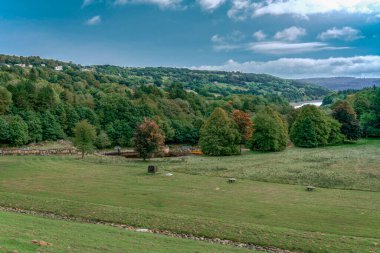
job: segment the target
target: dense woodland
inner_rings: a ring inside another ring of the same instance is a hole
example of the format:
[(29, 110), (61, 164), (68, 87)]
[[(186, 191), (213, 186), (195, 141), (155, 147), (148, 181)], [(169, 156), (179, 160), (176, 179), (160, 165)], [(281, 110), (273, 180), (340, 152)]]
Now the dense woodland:
[[(21, 57), (0, 55), (0, 146), (18, 146), (46, 140), (55, 140), (74, 137), (76, 125), (84, 119), (93, 126), (98, 137), (96, 143), (99, 149), (113, 145), (131, 146), (136, 127), (147, 118), (154, 120), (163, 132), (166, 143), (198, 143), (205, 125), (214, 125), (206, 121), (217, 107), (224, 111), (219, 111), (227, 125), (239, 125), (239, 122), (233, 122), (233, 115), (238, 110), (247, 114), (246, 118), (253, 119), (254, 131), (256, 131), (256, 139), (244, 138), (244, 133), (238, 133), (236, 137), (230, 136), (238, 144), (249, 142), (253, 149), (268, 151), (279, 151), (285, 149), (289, 131), (292, 140), (306, 137), (295, 137), (295, 130), (291, 133), (294, 122), (301, 133), (304, 128), (310, 130), (310, 118), (303, 123), (301, 110), (295, 110), (289, 105), (289, 101), (294, 101), (320, 98), (329, 94), (328, 89), (265, 75), (220, 72), (197, 71), (185, 69), (163, 68), (124, 68), (112, 66), (99, 66), (83, 67), (79, 65), (34, 57)], [(367, 136), (380, 136), (378, 107), (380, 93), (378, 89), (369, 89), (352, 95), (346, 96), (339, 93), (327, 96), (324, 103), (334, 104), (338, 99), (350, 101), (348, 111), (353, 107), (353, 121), (357, 120), (356, 113), (360, 122), (359, 128)], [(309, 109), (316, 115), (315, 122), (323, 122), (329, 127), (314, 126), (318, 134), (333, 135), (324, 140), (315, 139), (313, 143), (300, 143), (300, 146), (311, 147), (338, 143), (343, 140), (344, 131), (339, 131), (344, 122), (337, 116), (334, 120), (331, 110), (322, 111), (318, 109)], [(258, 135), (263, 140), (270, 139), (268, 143), (257, 142)], [(62, 72), (54, 69), (58, 66), (63, 66)], [(202, 138), (201, 142), (210, 144), (208, 139)], [(268, 136), (270, 129), (275, 136)], [(16, 66), (16, 64), (25, 64), (25, 66)], [(233, 148), (235, 154), (239, 151)]]

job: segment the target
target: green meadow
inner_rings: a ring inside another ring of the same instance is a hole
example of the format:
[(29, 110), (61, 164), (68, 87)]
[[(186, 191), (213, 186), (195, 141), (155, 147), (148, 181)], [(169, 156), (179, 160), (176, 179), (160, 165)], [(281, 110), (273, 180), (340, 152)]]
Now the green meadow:
[[(291, 148), (281, 153), (268, 153), (246, 152), (242, 156), (220, 157), (195, 156), (191, 157), (154, 159), (148, 162), (118, 158), (90, 156), (82, 160), (74, 156), (46, 156), (0, 157), (0, 205), (88, 219), (127, 224), (138, 227), (162, 229), (208, 237), (226, 239), (305, 252), (380, 252), (380, 140), (362, 140), (356, 144), (310, 149)], [(115, 231), (115, 244), (109, 251), (119, 252), (117, 247), (125, 245), (117, 239), (121, 232), (114, 228), (97, 226), (98, 231)], [(52, 221), (40, 218), (21, 216), (31, 223), (35, 219), (58, 233)], [(199, 252), (224, 252), (211, 246), (197, 245), (188, 242), (189, 247), (201, 247)], [(147, 175), (148, 164), (158, 165), (160, 174)], [(2, 221), (11, 225), (15, 214), (2, 214)], [(9, 241), (11, 237), (1, 233), (3, 241), (24, 247), (21, 241)], [(84, 227), (93, 225), (66, 223), (76, 228), (79, 234)], [(305, 191), (305, 186), (310, 184), (318, 187), (314, 192)], [(12, 227), (14, 233), (24, 233), (21, 225)], [(74, 246), (76, 237), (66, 231), (67, 236)], [(238, 182), (231, 184), (227, 183), (227, 177), (236, 177)], [(144, 245), (144, 235), (134, 235)], [(95, 232), (88, 236), (103, 238)], [(165, 244), (166, 237), (155, 242)], [(183, 240), (172, 240), (173, 246)], [(229, 252), (234, 252), (232, 248), (224, 248)], [(166, 172), (171, 172), (173, 176), (167, 176)]]

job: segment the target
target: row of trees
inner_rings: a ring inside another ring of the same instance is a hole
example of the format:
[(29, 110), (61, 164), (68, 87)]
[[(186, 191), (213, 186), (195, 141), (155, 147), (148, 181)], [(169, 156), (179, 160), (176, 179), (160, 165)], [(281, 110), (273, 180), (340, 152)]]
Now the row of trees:
[[(275, 152), (284, 150), (289, 142), (289, 137), (295, 146), (309, 148), (341, 143), (344, 139), (351, 140), (357, 140), (360, 136), (360, 126), (355, 113), (347, 101), (339, 101), (333, 105), (332, 117), (328, 115), (315, 106), (305, 106), (295, 112), (294, 122), (291, 122), (290, 134), (288, 137), (288, 127), (287, 123), (281, 115), (270, 107), (267, 107), (255, 115), (253, 122), (247, 113), (239, 110), (235, 110), (230, 114), (221, 108), (216, 108), (202, 127), (201, 132), (201, 137), (199, 143), (203, 152), (207, 155), (216, 156), (234, 155), (239, 153), (239, 149), (238, 144), (240, 144), (240, 154), (242, 144), (245, 143), (253, 150)], [(145, 118), (143, 122), (136, 127), (133, 140), (136, 150), (144, 160), (150, 157), (159, 147), (164, 145), (165, 138), (164, 133), (160, 128), (156, 121)], [(94, 126), (93, 126), (85, 120), (77, 124), (74, 131), (75, 133), (74, 143), (82, 152), (82, 156), (93, 149), (95, 143), (100, 141), (109, 141), (101, 134), (96, 138), (96, 131)], [(16, 118), (14, 125), (18, 122)]]
[(294, 111), (287, 121), (276, 111), (270, 107), (266, 107), (255, 115), (252, 121), (248, 114), (242, 111), (236, 110), (230, 115), (223, 109), (217, 108), (206, 121), (201, 130), (200, 143), (203, 152), (208, 155), (218, 156), (223, 155), (231, 155), (239, 153), (238, 144), (246, 143), (252, 150), (263, 151), (281, 151), (285, 149), (290, 141), (296, 146), (310, 148), (329, 145), (339, 144), (346, 140), (350, 141), (354, 141), (360, 138), (361, 134), (361, 128), (355, 112), (347, 101), (338, 101), (332, 108), (331, 116), (316, 106), (308, 105)]

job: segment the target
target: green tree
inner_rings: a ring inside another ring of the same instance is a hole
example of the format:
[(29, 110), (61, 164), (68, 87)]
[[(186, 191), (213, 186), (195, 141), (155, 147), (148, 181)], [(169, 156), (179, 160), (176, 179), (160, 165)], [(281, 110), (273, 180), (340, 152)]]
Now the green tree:
[(9, 126), (8, 122), (4, 118), (0, 116), (0, 144), (4, 144), (9, 142)]
[(102, 130), (96, 138), (95, 142), (95, 146), (100, 149), (103, 149), (111, 146), (111, 142), (106, 132)]
[(133, 140), (136, 150), (144, 160), (144, 161), (152, 155), (154, 151), (156, 151), (160, 146), (164, 145), (164, 136), (158, 125), (154, 120), (150, 120), (146, 118), (143, 122), (137, 126), (134, 136)]
[(47, 85), (47, 86), (41, 88), (38, 93), (36, 102), (39, 110), (43, 110), (50, 109), (57, 105), (60, 101), (59, 97), (51, 85)]
[(265, 109), (257, 114), (254, 120), (255, 123), (254, 128), (254, 132), (252, 137), (251, 148), (252, 150), (265, 151), (270, 151), (275, 152), (285, 150), (287, 145), (288, 139), (288, 132), (286, 122), (282, 118), (280, 114), (269, 107), (266, 107)]
[(332, 115), (335, 119), (341, 123), (341, 132), (345, 135), (348, 140), (357, 140), (360, 138), (361, 134), (361, 129), (360, 124), (357, 118), (357, 116), (354, 110), (347, 101), (337, 101), (332, 107), (332, 111), (333, 109)]
[(326, 116), (326, 121), (328, 122), (330, 130), (329, 132), (328, 139), (328, 144), (330, 144), (330, 145), (342, 143), (344, 140), (344, 136), (341, 131), (341, 127), (342, 125), (336, 120), (330, 117)]
[(214, 156), (221, 156), (239, 154), (239, 150), (238, 145), (240, 141), (239, 134), (232, 119), (230, 119), (228, 115), (224, 110), (220, 108), (216, 108), (210, 116), (206, 121), (201, 130), (200, 139), (199, 143), (204, 154)]
[(290, 138), (295, 146), (311, 148), (331, 144), (336, 144), (340, 138), (336, 130), (340, 125), (337, 121), (330, 118), (325, 113), (315, 106), (311, 105), (307, 105), (302, 107), (294, 122), (290, 132)]
[(53, 140), (53, 141), (64, 138), (64, 132), (56, 117), (49, 111), (46, 111), (41, 114), (41, 119), (43, 136), (43, 140)]
[(83, 120), (77, 124), (74, 131), (75, 132), (75, 136), (73, 142), (75, 146), (79, 149), (82, 155), (82, 160), (84, 157), (85, 153), (87, 153), (91, 152), (94, 148), (94, 142), (96, 138), (96, 131), (93, 125), (91, 125), (87, 120)]
[(12, 95), (6, 88), (2, 87), (0, 87), (0, 115), (2, 115), (9, 111), (10, 106), (12, 103)]
[(37, 143), (41, 141), (42, 141), (43, 137), (42, 136), (42, 124), (40, 119), (39, 114), (33, 111), (25, 111), (20, 114), (23, 119), (28, 126), (29, 139), (28, 142), (32, 142)]
[(24, 122), (20, 116), (14, 116), (10, 118), (9, 127), (9, 140), (11, 145), (18, 146), (22, 145), (27, 144), (27, 143), (29, 139), (28, 132), (28, 125)]

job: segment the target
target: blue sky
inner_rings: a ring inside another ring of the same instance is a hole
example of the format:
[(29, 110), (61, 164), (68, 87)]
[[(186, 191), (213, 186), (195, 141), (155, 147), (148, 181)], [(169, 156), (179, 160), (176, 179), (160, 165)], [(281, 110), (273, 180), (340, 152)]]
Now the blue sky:
[(267, 73), (290, 78), (328, 76), (380, 77), (380, 0), (193, 0), (43, 0), (0, 0), (0, 53), (28, 56), (33, 55), (85, 64), (111, 64), (125, 66), (159, 66), (190, 67), (196, 69), (207, 69)]

